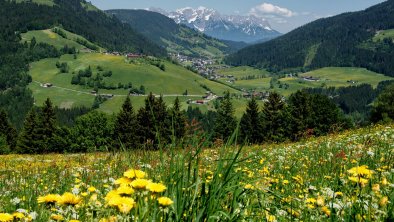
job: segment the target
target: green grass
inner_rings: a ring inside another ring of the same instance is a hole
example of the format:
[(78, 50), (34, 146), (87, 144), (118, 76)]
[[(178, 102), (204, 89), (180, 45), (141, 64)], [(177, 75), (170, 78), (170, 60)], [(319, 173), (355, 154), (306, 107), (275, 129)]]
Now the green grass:
[[(62, 48), (66, 45), (70, 47), (74, 47), (78, 50), (83, 50), (81, 49), (87, 48), (86, 47), (76, 42), (77, 39), (81, 39), (86, 41), (92, 44), (92, 43), (87, 40), (83, 37), (79, 35), (75, 34), (63, 29), (61, 29), (67, 36), (67, 38), (64, 38), (56, 33), (55, 33), (50, 29), (46, 29), (48, 30), (44, 30), (30, 31), (26, 33), (22, 33), (22, 42), (23, 42), (27, 41), (29, 44), (34, 36), (36, 40), (39, 43), (46, 43), (52, 45), (58, 49)], [(105, 50), (101, 48), (100, 48), (100, 50)]]
[[(34, 81), (45, 83), (51, 83), (55, 86), (88, 93), (92, 92), (92, 88), (76, 85), (71, 85), (72, 73), (86, 68), (90, 65), (94, 75), (98, 72), (97, 66), (103, 67), (105, 72), (110, 70), (114, 73), (110, 78), (106, 78), (105, 82), (114, 84), (131, 82), (135, 88), (144, 85), (147, 93), (152, 92), (156, 94), (173, 95), (179, 95), (187, 90), (189, 95), (204, 95), (207, 90), (199, 86), (202, 84), (207, 86), (215, 93), (222, 95), (227, 89), (232, 93), (237, 93), (237, 91), (221, 84), (210, 81), (180, 66), (175, 65), (167, 61), (163, 61), (167, 71), (162, 71), (155, 66), (149, 65), (143, 58), (140, 62), (132, 63), (127, 62), (124, 57), (108, 55), (97, 53), (83, 53), (78, 55), (76, 60), (72, 55), (65, 55), (58, 59), (45, 59), (31, 64), (30, 73)], [(84, 104), (86, 101), (85, 97), (79, 102), (79, 97), (72, 94), (66, 94), (59, 98), (57, 94), (54, 95), (42, 93), (37, 87), (29, 86), (33, 91), (33, 95), (38, 102), (44, 101), (48, 96), (55, 101), (55, 105), (60, 105), (70, 100), (74, 101), (74, 104)], [(122, 102), (115, 99), (112, 101), (107, 101), (107, 105), (103, 104), (103, 110), (107, 111), (109, 110), (118, 111)], [(60, 73), (56, 66), (57, 61), (61, 62), (66, 62), (70, 68), (70, 73)], [(118, 95), (127, 95), (128, 91), (123, 89), (116, 90), (99, 90), (99, 93), (106, 93)], [(91, 105), (91, 102), (86, 105)]]
[(270, 82), (271, 78), (269, 77), (270, 78), (265, 78), (246, 80), (239, 80), (235, 81), (234, 86), (239, 88), (248, 89), (262, 90), (263, 91), (269, 89), (270, 85)]
[(265, 76), (269, 76), (269, 72), (268, 72), (265, 70), (256, 69), (248, 66), (241, 66), (239, 67), (233, 67), (219, 70), (218, 73), (224, 75), (232, 75), (236, 78), (240, 78), (249, 76), (253, 76), (253, 75), (257, 76), (261, 76), (261, 75)]
[(311, 46), (305, 59), (304, 67), (310, 66), (312, 62), (315, 57), (318, 50), (320, 46), (320, 44), (316, 44), (312, 46)]
[(384, 39), (389, 38), (393, 40), (394, 40), (394, 29), (390, 29), (388, 30), (384, 30), (380, 31), (373, 37), (373, 41), (375, 42), (379, 41), (383, 41)]
[[(41, 5), (54, 6), (55, 4), (53, 0), (31, 0), (33, 2)], [(29, 0), (11, 0), (16, 2), (19, 3), (24, 2), (28, 2)]]
[[(190, 142), (186, 148), (165, 149), (164, 151), (134, 150), (130, 147), (124, 152), (78, 154), (15, 155), (0, 155), (0, 213), (13, 214), (18, 208), (25, 216), (34, 211), (37, 215), (37, 221), (50, 221), (51, 215), (59, 215), (67, 219), (76, 218), (80, 221), (107, 221), (113, 216), (121, 219), (112, 221), (284, 221), (392, 221), (394, 217), (394, 166), (392, 160), (393, 156), (394, 130), (393, 125), (384, 125), (365, 128), (317, 138), (309, 138), (297, 143), (266, 144), (242, 147), (217, 145), (211, 148), (205, 147), (198, 139), (196, 143)], [(136, 187), (138, 181), (130, 172), (138, 172), (138, 178), (144, 177), (167, 188), (155, 194), (146, 186)], [(38, 203), (38, 198), (50, 194), (62, 194), (74, 191), (75, 198), (56, 198), (54, 203)], [(170, 198), (172, 202), (169, 206), (160, 206), (156, 198), (163, 196)], [(134, 192), (122, 193), (118, 183), (134, 188)], [(122, 201), (114, 201), (119, 195), (123, 195)], [(2, 214), (3, 218), (9, 215)]]

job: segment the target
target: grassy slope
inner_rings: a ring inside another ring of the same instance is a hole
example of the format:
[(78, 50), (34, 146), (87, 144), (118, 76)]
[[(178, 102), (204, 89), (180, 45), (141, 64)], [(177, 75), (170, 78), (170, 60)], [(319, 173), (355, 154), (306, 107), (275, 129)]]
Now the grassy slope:
[[(53, 0), (31, 0), (32, 2), (42, 5), (54, 6), (55, 4)], [(22, 2), (26, 2), (29, 0), (12, 0), (17, 2), (19, 3)]]
[(70, 47), (74, 47), (78, 50), (80, 50), (86, 48), (86, 47), (76, 42), (77, 39), (81, 39), (86, 41), (91, 44), (93, 44), (92, 43), (88, 41), (83, 37), (79, 35), (69, 32), (63, 29), (61, 29), (67, 36), (67, 38), (64, 38), (56, 33), (55, 33), (50, 29), (46, 29), (48, 30), (43, 30), (31, 31), (22, 34), (22, 42), (26, 41), (30, 42), (33, 37), (35, 37), (37, 42), (40, 42), (47, 43), (54, 46), (59, 49), (63, 48), (66, 44)]
[(387, 30), (380, 31), (373, 37), (373, 41), (376, 42), (380, 40), (381, 41), (387, 38), (390, 38), (394, 40), (394, 29), (391, 29)]
[[(126, 63), (124, 57), (118, 56), (107, 55), (96, 53), (78, 54), (77, 59), (73, 59), (73, 55), (65, 55), (58, 59), (45, 59), (31, 64), (31, 68), (30, 73), (35, 81), (44, 83), (48, 82), (60, 87), (89, 93), (93, 89), (77, 85), (71, 85), (72, 72), (87, 68), (90, 64), (94, 74), (98, 72), (96, 68), (99, 64), (105, 70), (111, 70), (113, 73), (112, 77), (106, 79), (105, 81), (117, 85), (119, 82), (124, 83), (132, 82), (133, 85), (138, 87), (143, 84), (146, 88), (146, 92), (152, 92), (156, 94), (182, 94), (186, 89), (190, 95), (203, 95), (206, 90), (199, 85), (204, 83), (214, 92), (220, 95), (225, 91), (236, 92), (235, 90), (220, 84), (205, 79), (181, 67), (168, 62), (164, 62), (166, 68), (165, 72), (154, 66), (142, 62), (134, 64)], [(89, 95), (76, 96), (76, 92), (69, 91), (66, 95), (61, 96), (65, 99), (54, 98), (63, 92), (58, 89), (49, 89), (56, 91), (55, 95), (45, 93), (45, 89), (36, 88), (37, 83), (32, 83), (30, 87), (33, 91), (36, 100), (38, 104), (42, 103), (48, 95), (55, 100), (55, 105), (68, 104), (72, 103), (76, 105), (83, 104), (88, 101)], [(57, 61), (62, 62), (67, 62), (70, 68), (70, 73), (61, 74), (55, 65)], [(100, 90), (100, 93), (107, 93), (119, 95), (127, 95), (127, 90), (120, 89), (118, 90)], [(105, 106), (111, 108), (105, 108), (106, 111), (117, 111), (120, 107), (121, 101), (116, 102), (112, 102), (114, 106)], [(90, 106), (91, 102), (85, 105)]]

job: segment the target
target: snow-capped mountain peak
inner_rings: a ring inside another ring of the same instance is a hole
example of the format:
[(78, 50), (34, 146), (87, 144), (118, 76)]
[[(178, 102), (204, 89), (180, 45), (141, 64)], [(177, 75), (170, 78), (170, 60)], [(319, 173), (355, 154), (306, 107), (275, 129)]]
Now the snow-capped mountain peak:
[(280, 35), (280, 33), (272, 29), (267, 20), (252, 15), (248, 16), (236, 15), (223, 15), (214, 9), (207, 8), (203, 6), (196, 8), (187, 7), (178, 9), (172, 12), (165, 12), (164, 10), (152, 8), (150, 10), (158, 12), (167, 16), (179, 24), (184, 24), (206, 34), (220, 39), (236, 41), (254, 42), (263, 39), (272, 38)]

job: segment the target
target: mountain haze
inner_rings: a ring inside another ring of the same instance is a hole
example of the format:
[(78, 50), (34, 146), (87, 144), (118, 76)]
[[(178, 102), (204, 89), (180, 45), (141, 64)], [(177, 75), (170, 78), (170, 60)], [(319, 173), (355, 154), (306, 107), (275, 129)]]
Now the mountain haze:
[(274, 71), (290, 68), (316, 68), (330, 66), (349, 66), (362, 67), (394, 77), (394, 50), (393, 37), (388, 35), (383, 34), (394, 28), (394, 0), (390, 0), (359, 12), (347, 13), (328, 18), (323, 18), (301, 27), (287, 34), (268, 42), (248, 47), (230, 56), (226, 59), (227, 63), (234, 65), (249, 65), (269, 68)]
[(178, 9), (173, 12), (167, 12), (161, 9), (155, 8), (151, 8), (150, 10), (158, 12), (167, 16), (179, 24), (183, 24), (191, 28), (195, 29), (208, 35), (219, 39), (250, 43), (261, 41), (266, 41), (281, 35), (280, 33), (272, 29), (267, 20), (252, 15), (248, 16), (234, 15), (222, 15), (216, 10), (203, 7), (199, 7), (196, 9), (189, 7)]

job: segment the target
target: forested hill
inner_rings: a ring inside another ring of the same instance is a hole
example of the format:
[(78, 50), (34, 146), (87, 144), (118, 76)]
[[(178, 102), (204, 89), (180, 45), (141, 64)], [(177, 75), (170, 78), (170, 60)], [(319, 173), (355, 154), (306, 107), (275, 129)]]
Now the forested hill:
[(287, 34), (268, 42), (248, 47), (230, 56), (226, 59), (227, 63), (234, 65), (251, 65), (265, 67), (269, 68), (274, 71), (289, 68), (315, 68), (329, 66), (347, 66), (364, 67), (377, 72), (383, 73), (387, 75), (394, 76), (394, 45), (393, 43), (394, 35), (384, 35), (391, 32), (394, 27), (394, 0), (389, 0), (369, 8), (363, 11), (342, 14), (337, 16), (317, 20), (301, 27)]
[(159, 13), (145, 10), (131, 10), (121, 9), (119, 10), (106, 10), (108, 14), (116, 16), (121, 21), (130, 25), (135, 30), (144, 35), (157, 44), (166, 48), (169, 52), (185, 54), (186, 55), (202, 57), (213, 56), (219, 56), (219, 55), (232, 53), (246, 46), (246, 43), (242, 43), (227, 41), (226, 42), (207, 36), (204, 34), (183, 25), (179, 25), (173, 20)]
[(167, 51), (153, 43), (127, 25), (120, 22), (117, 18), (109, 16), (103, 12), (93, 7), (88, 8), (89, 4), (83, 0), (53, 0), (53, 6), (43, 4), (39, 5), (33, 2), (28, 1), (21, 3), (16, 3), (13, 1), (0, 0), (0, 26), (7, 26), (9, 30), (16, 32), (25, 32), (29, 30), (46, 29), (50, 28), (55, 25), (60, 26), (67, 30), (80, 35), (95, 43), (109, 50), (140, 52), (146, 54), (158, 56), (165, 56)]

